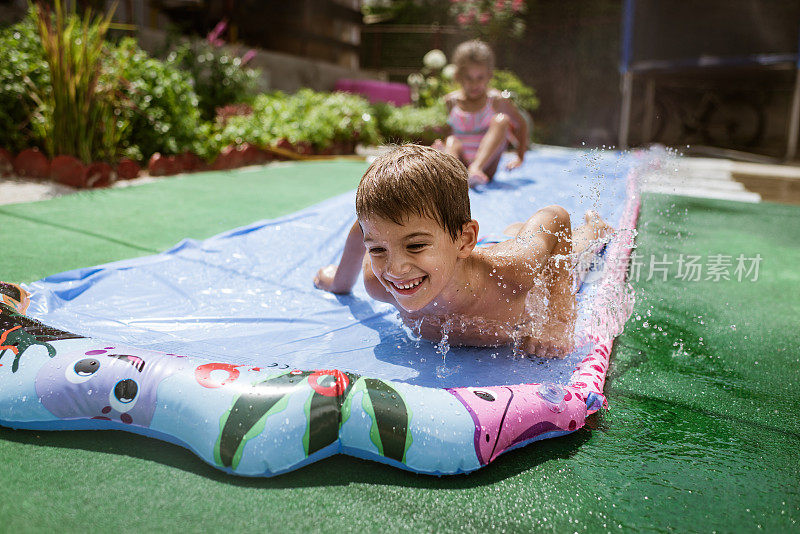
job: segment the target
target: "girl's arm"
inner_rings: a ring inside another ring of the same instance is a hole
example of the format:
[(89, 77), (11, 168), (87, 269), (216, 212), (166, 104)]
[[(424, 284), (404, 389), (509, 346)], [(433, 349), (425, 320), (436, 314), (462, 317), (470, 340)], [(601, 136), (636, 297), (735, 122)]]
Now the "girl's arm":
[(459, 95), (459, 91), (457, 90), (446, 94), (443, 98), (446, 105), (447, 110), (448, 114), (449, 114), (455, 104), (456, 100), (457, 100)]
[(353, 225), (348, 235), (339, 265), (329, 265), (320, 269), (314, 279), (314, 283), (317, 288), (339, 294), (345, 294), (350, 293), (360, 273), (365, 254), (362, 230), (357, 220)]
[(501, 97), (497, 99), (498, 107), (498, 111), (507, 114), (511, 119), (513, 127), (513, 133), (517, 140), (517, 152), (518, 160), (516, 167), (521, 163), (528, 148), (528, 142), (529, 136), (528, 125), (524, 118), (514, 103), (510, 98), (505, 98)]

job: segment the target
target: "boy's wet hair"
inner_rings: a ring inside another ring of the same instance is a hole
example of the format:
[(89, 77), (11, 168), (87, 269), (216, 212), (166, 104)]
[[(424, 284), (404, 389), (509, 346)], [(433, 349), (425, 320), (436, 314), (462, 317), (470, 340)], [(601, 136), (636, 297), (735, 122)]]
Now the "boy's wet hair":
[(467, 168), (453, 156), (432, 148), (413, 144), (406, 144), (395, 148), (377, 158), (366, 171), (359, 184), (356, 197), (356, 209), (359, 220), (375, 216), (392, 221), (396, 224), (403, 224), (409, 215), (432, 218), (455, 240), (460, 234), (464, 225), (471, 220)]
[(495, 58), (491, 49), (487, 44), (482, 41), (476, 39), (460, 43), (455, 50), (453, 56), (453, 62), (456, 66), (456, 78), (462, 75), (467, 65), (472, 64), (485, 65), (490, 72), (494, 70)]

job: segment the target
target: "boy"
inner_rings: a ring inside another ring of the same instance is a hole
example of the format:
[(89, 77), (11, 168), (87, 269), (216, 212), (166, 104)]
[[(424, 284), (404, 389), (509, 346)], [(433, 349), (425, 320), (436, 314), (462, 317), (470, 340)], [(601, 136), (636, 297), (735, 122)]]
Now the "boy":
[(372, 298), (395, 305), (405, 323), (429, 340), (440, 341), (446, 330), (451, 345), (495, 346), (513, 342), (528, 353), (543, 356), (564, 356), (571, 350), (576, 311), (571, 266), (573, 252), (581, 252), (593, 241), (607, 234), (611, 229), (593, 212), (587, 214), (587, 223), (572, 234), (568, 212), (557, 206), (542, 208), (526, 222), (508, 228), (516, 237), (487, 247), (477, 247), (479, 224), (470, 215), (467, 168), (453, 156), (424, 146), (403, 145), (379, 157), (367, 170), (358, 187), (356, 202), (357, 220), (349, 233), (340, 264), (321, 268), (314, 280), (318, 288), (337, 293), (350, 293), (363, 264), (365, 289)]

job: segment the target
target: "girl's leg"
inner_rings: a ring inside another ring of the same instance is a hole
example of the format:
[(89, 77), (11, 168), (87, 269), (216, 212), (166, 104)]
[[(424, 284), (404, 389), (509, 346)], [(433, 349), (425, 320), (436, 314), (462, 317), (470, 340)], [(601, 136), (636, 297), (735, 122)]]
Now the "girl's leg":
[(506, 114), (498, 113), (492, 119), (489, 129), (482, 139), (476, 153), (475, 158), (468, 168), (470, 176), (471, 185), (478, 183), (485, 183), (490, 180), (496, 170), (499, 159), (506, 146), (508, 132), (511, 126), (510, 119)]
[(444, 152), (452, 155), (462, 161), (464, 160), (463, 155), (463, 147), (462, 143), (458, 138), (453, 135), (449, 135), (446, 139), (444, 147)]
[(454, 156), (464, 163), (462, 144), (460, 140), (453, 135), (449, 135), (444, 142), (440, 139), (436, 139), (431, 145), (431, 147), (442, 152), (444, 152)]

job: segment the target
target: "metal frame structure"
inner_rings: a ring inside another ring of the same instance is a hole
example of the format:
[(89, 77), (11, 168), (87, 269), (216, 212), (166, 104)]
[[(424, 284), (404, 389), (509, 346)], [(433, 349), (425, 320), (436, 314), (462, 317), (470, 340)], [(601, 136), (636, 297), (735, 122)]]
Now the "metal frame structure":
[[(636, 0), (625, 0), (622, 18), (622, 31), (620, 69), (621, 79), (621, 98), (620, 123), (618, 144), (621, 149), (628, 148), (634, 79), (636, 75), (680, 69), (701, 69), (719, 67), (753, 66), (794, 68), (796, 72), (793, 95), (789, 112), (789, 122), (787, 130), (787, 146), (785, 156), (786, 161), (792, 160), (797, 154), (798, 135), (800, 128), (800, 27), (798, 33), (798, 49), (796, 53), (774, 54), (754, 54), (745, 56), (725, 57), (715, 57), (703, 56), (673, 60), (656, 60), (632, 61), (633, 53), (633, 35), (635, 23)], [(653, 103), (655, 91), (654, 83), (649, 79), (645, 93), (645, 111), (644, 120), (645, 136), (648, 137), (654, 111)]]

